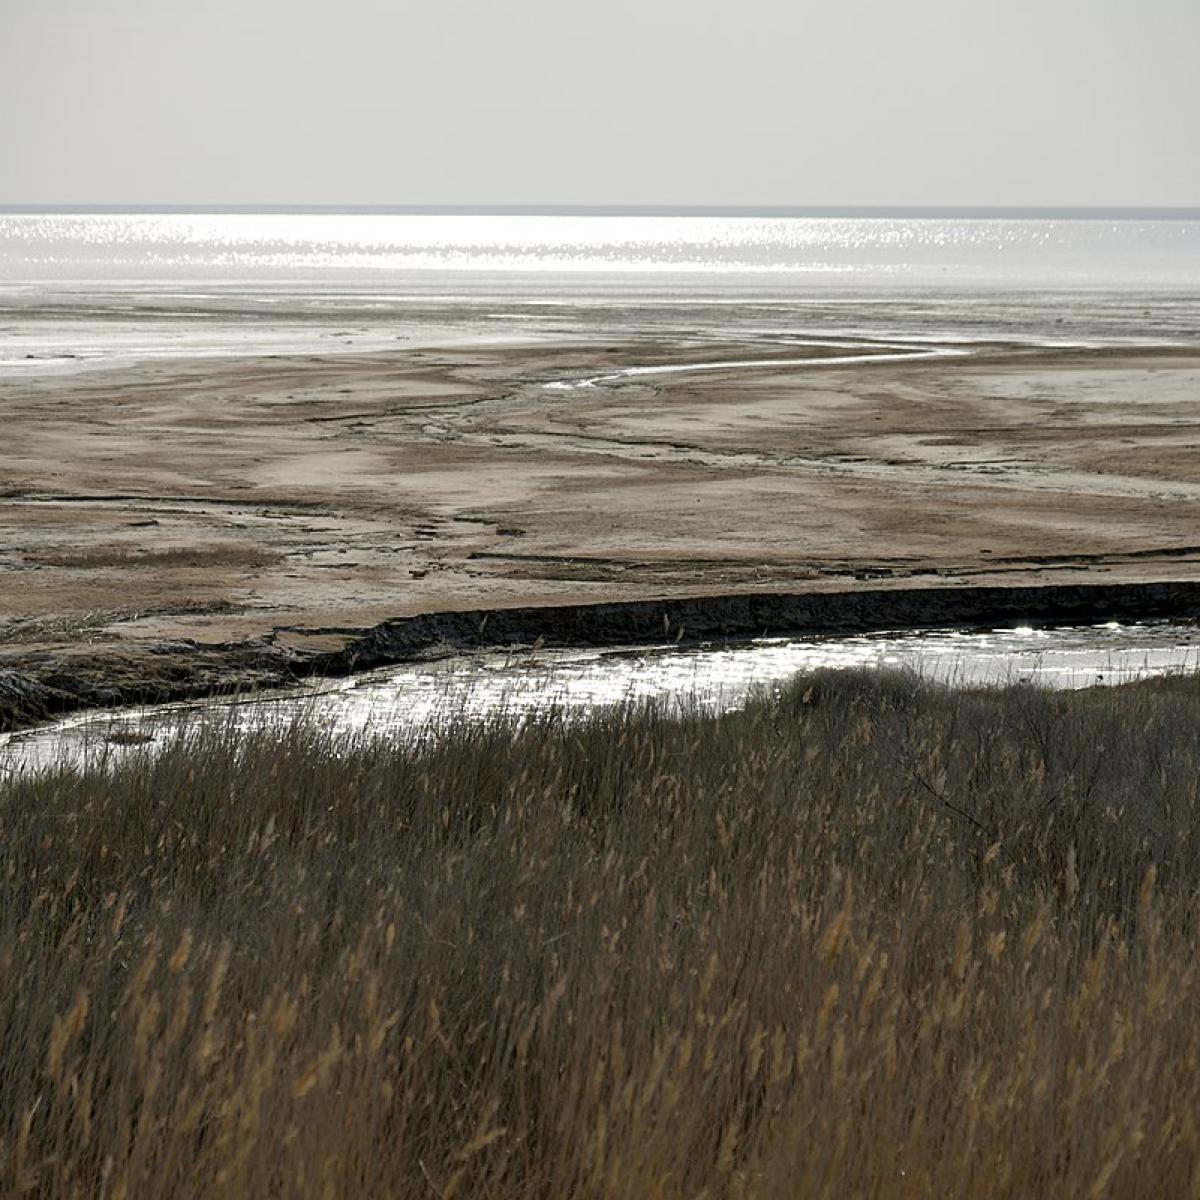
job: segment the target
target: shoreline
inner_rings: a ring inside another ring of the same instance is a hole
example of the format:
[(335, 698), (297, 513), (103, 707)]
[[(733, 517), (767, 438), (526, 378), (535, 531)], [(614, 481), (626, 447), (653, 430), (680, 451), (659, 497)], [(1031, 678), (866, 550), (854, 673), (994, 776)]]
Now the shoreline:
[[(625, 601), (434, 612), (389, 619), (369, 627), (277, 627), (264, 637), (232, 643), (146, 642), (126, 647), (124, 654), (88, 655), (85, 648), (9, 657), (0, 669), (0, 734), (15, 733), (79, 711), (195, 700), (289, 686), (306, 679), (343, 677), (388, 666), (510, 649), (592, 649), (623, 646), (739, 644), (761, 637), (832, 637), (890, 631), (990, 628), (1007, 624), (1072, 625), (1118, 620), (1200, 619), (1200, 581), (1172, 580), (1142, 583), (863, 589), (816, 593), (751, 592)], [(288, 645), (287, 635), (299, 632), (311, 645)]]
[[(1200, 345), (1168, 344), (1200, 308), (1200, 297), (1146, 316), (1133, 296), (1096, 306), (975, 298), (962, 306), (865, 300), (844, 304), (657, 303), (493, 301), (260, 307), (253, 296), (206, 301), (94, 296), (76, 316), (5, 305), (9, 339), (73, 356), (71, 368), (0, 372), (0, 720), (8, 728), (73, 710), (231, 693), (495, 643), (585, 645), (940, 626), (1018, 619), (1059, 621), (1189, 614), (1200, 575), (1196, 514), (1200, 499)], [(153, 344), (157, 356), (143, 361), (87, 361), (89, 340), (115, 351)]]

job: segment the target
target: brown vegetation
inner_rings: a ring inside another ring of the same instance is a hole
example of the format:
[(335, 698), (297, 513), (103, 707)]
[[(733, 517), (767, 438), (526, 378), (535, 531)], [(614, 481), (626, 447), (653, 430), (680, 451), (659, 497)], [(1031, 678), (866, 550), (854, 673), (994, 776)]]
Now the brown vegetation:
[(549, 716), (523, 728), (468, 725), (404, 746), (339, 743), (306, 728), (240, 738), (215, 728), (156, 757), (136, 749), (109, 772), (0, 783), (0, 1190), (50, 1196), (738, 1197), (1187, 1195), (1200, 1183), (1200, 993), (1196, 885), (1200, 860), (1200, 682), (1192, 678), (1067, 696), (1029, 689), (964, 695), (890, 677), (817, 677), (727, 718), (631, 709), (574, 724)]
[(233, 545), (169, 547), (159, 549), (119, 545), (93, 547), (76, 551), (39, 554), (35, 559), (40, 565), (70, 569), (93, 570), (120, 568), (210, 568), (214, 567), (253, 568), (265, 566), (278, 561), (281, 556), (258, 547)]

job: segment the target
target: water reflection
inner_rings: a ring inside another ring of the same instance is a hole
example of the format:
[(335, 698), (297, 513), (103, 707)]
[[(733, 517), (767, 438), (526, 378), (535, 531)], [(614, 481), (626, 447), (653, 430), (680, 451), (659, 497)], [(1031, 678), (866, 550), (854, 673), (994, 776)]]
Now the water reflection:
[[(969, 350), (956, 347), (905, 347), (898, 353), (878, 352), (877, 345), (864, 349), (864, 343), (858, 343), (861, 352), (854, 354), (819, 357), (796, 357), (725, 360), (627, 367), (608, 373), (572, 380), (555, 380), (542, 385), (547, 390), (577, 390), (633, 380), (642, 377), (753, 369), (771, 369), (785, 367), (823, 368), (848, 365), (870, 365), (969, 355)], [(828, 346), (836, 343), (813, 341), (806, 343), (813, 346)]]
[(693, 703), (716, 713), (739, 707), (756, 688), (779, 686), (799, 673), (822, 668), (899, 668), (960, 687), (1015, 683), (1064, 688), (1112, 685), (1174, 672), (1200, 671), (1200, 625), (1167, 623), (1127, 625), (1111, 622), (1100, 626), (1038, 629), (1027, 626), (983, 632), (942, 631), (803, 640), (771, 638), (738, 645), (575, 652), (530, 652), (462, 658), (382, 670), (301, 690), (242, 699), (85, 715), (0, 743), (0, 770), (15, 771), (62, 761), (84, 763), (106, 754), (111, 760), (137, 747), (165, 743), (177, 730), (214, 718), (235, 729), (260, 728), (308, 716), (322, 728), (342, 733), (398, 736), (433, 729), (452, 719), (526, 714), (555, 708), (568, 716), (610, 704), (648, 699)]
[(476, 214), (0, 214), (0, 281), (62, 280), (251, 279), (396, 277), (415, 272), (579, 276), (584, 274), (797, 277), (804, 279), (922, 280), (943, 287), (947, 276), (1008, 283), (1029, 281), (1194, 288), (1200, 253), (1200, 223), (1193, 220), (862, 216), (822, 217)]

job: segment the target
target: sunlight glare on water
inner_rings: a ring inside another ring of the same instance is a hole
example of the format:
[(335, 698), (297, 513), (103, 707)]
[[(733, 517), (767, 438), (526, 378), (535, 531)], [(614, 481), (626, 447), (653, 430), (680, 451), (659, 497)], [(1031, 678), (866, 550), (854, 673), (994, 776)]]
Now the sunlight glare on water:
[(729, 646), (670, 647), (596, 651), (491, 654), (381, 670), (292, 692), (270, 693), (236, 702), (221, 700), (138, 711), (84, 715), (0, 744), (0, 766), (12, 770), (62, 761), (83, 762), (130, 752), (107, 739), (132, 733), (162, 746), (178, 731), (210, 720), (235, 729), (270, 728), (305, 717), (326, 731), (351, 735), (407, 736), (435, 730), (452, 721), (515, 718), (551, 710), (574, 718), (608, 705), (652, 700), (670, 705), (687, 703), (715, 713), (739, 708), (759, 689), (776, 689), (801, 674), (821, 669), (909, 669), (928, 679), (957, 686), (988, 686), (1011, 683), (1063, 688), (1116, 685), (1141, 678), (1200, 669), (1200, 626), (1168, 623), (1124, 626), (1112, 621), (1101, 626), (1043, 629), (1028, 626), (979, 632), (949, 630), (806, 640), (770, 638)]
[(340, 276), (347, 285), (365, 285), (384, 276), (489, 274), (747, 276), (944, 283), (948, 275), (958, 281), (1194, 287), (1200, 276), (1200, 221), (1172, 220), (797, 217), (282, 214), (0, 215), (0, 282), (205, 279), (268, 283)]

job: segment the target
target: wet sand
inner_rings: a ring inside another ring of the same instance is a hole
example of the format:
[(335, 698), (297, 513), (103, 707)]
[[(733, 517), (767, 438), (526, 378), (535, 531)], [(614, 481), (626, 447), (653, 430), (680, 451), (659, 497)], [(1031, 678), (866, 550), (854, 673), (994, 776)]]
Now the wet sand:
[[(781, 314), (710, 308), (699, 322), (682, 312), (510, 306), (500, 315), (475, 304), (402, 323), (393, 349), (344, 339), (315, 353), (172, 355), (145, 361), (73, 360), (41, 370), (0, 372), (0, 666), (34, 677), (134, 670), (167, 644), (270, 646), (301, 654), (337, 650), (355, 631), (412, 614), (743, 593), (1200, 580), (1200, 349), (1184, 346), (1040, 346), (997, 339), (919, 343), (896, 337), (804, 336)], [(691, 364), (704, 370), (621, 374), (623, 370)], [(940, 346), (952, 356), (896, 358)]]

